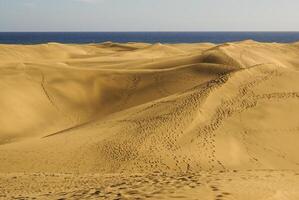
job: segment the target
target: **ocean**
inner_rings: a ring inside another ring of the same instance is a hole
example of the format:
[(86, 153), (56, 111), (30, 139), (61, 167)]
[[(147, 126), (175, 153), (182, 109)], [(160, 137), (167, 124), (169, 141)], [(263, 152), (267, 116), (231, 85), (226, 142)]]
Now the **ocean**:
[(250, 39), (261, 42), (275, 42), (286, 43), (299, 41), (299, 32), (0, 32), (0, 44), (38, 44), (51, 42), (64, 43), (75, 43), (79, 44), (90, 43), (99, 43), (108, 41), (124, 43), (128, 42), (163, 43), (195, 43), (204, 42), (221, 43), (246, 40)]

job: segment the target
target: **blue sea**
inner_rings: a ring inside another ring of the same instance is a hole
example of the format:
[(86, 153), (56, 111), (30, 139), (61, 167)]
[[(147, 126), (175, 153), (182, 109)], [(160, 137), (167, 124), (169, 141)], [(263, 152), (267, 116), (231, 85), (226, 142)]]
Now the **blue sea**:
[(124, 43), (128, 42), (163, 43), (192, 43), (205, 42), (220, 43), (238, 41), (247, 40), (249, 39), (262, 42), (277, 42), (286, 43), (299, 41), (299, 32), (0, 32), (0, 44), (36, 44), (52, 42), (63, 43), (75, 43), (79, 44), (90, 43), (99, 43), (108, 41)]

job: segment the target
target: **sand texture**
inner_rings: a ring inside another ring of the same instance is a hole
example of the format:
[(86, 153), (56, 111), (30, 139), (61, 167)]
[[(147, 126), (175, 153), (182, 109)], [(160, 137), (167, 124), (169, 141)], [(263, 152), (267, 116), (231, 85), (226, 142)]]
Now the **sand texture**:
[(282, 44), (276, 43), (261, 43), (249, 40), (240, 42), (220, 44), (203, 43), (197, 44), (160, 44), (132, 43), (123, 44), (108, 42), (100, 44), (72, 45), (53, 43), (38, 45), (0, 45), (0, 199), (177, 199), (228, 200), (273, 200), (299, 200), (299, 43)]

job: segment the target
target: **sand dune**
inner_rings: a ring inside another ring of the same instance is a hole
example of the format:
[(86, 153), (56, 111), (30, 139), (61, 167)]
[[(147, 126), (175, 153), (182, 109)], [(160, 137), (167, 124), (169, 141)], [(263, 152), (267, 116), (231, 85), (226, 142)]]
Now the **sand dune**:
[[(190, 199), (194, 194), (209, 199), (284, 199), (298, 199), (299, 194), (275, 183), (272, 190), (277, 192), (280, 187), (281, 193), (270, 192), (262, 197), (262, 192), (256, 187), (250, 193), (251, 197), (245, 198), (246, 184), (265, 184), (271, 182), (271, 178), (260, 181), (258, 177), (254, 180), (255, 173), (276, 177), (278, 172), (292, 178), (280, 179), (288, 184), (293, 183), (298, 185), (298, 176), (293, 175), (299, 168), (299, 156), (297, 149), (299, 138), (299, 44), (260, 43), (248, 40), (240, 42), (216, 45), (207, 43), (197, 44), (153, 44), (133, 43), (121, 44), (109, 42), (100, 44), (78, 45), (68, 45), (53, 43), (38, 45), (0, 45), (0, 174), (0, 189), (16, 173), (19, 181), (4, 192), (7, 199), (22, 184), (26, 184), (29, 176), (42, 173), (51, 173), (64, 178), (65, 173), (80, 174), (86, 178), (84, 174), (118, 175), (134, 182), (134, 174), (148, 175), (159, 171), (158, 180), (169, 179), (162, 174), (193, 174), (197, 177), (203, 174), (224, 187), (240, 187), (236, 193), (230, 189), (221, 194), (211, 186), (191, 187), (190, 191), (178, 186), (180, 194), (166, 197), (166, 192), (161, 192), (160, 196), (151, 195), (149, 198), (184, 198)], [(37, 195), (44, 195), (43, 198), (58, 198), (59, 194), (45, 196), (45, 191), (30, 191)], [(241, 178), (231, 170), (239, 170), (245, 177), (238, 186), (236, 179)], [(234, 183), (225, 184), (220, 181), (224, 177), (231, 179)], [(205, 173), (218, 173), (215, 180)], [(92, 195), (83, 194), (81, 198), (92, 198)], [(31, 195), (29, 189), (24, 188), (26, 195)], [(141, 196), (146, 197), (140, 190), (136, 189)], [(259, 170), (268, 170), (265, 174)], [(101, 182), (102, 188), (107, 183)], [(108, 195), (102, 197), (113, 198)]]

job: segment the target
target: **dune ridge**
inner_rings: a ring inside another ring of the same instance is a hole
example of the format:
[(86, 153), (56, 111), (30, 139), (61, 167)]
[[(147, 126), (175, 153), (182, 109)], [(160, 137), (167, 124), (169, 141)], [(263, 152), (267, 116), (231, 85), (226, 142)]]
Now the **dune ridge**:
[(299, 170), (299, 156), (297, 149), (299, 134), (299, 48), (298, 43), (283, 44), (275, 43), (262, 43), (249, 40), (245, 41), (215, 45), (210, 43), (194, 44), (157, 44), (131, 43), (123, 44), (108, 42), (100, 44), (77, 45), (52, 43), (39, 45), (0, 45), (0, 111), (0, 173), (84, 173), (115, 174), (154, 173), (200, 173), (204, 171), (214, 172), (236, 170)]

